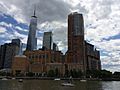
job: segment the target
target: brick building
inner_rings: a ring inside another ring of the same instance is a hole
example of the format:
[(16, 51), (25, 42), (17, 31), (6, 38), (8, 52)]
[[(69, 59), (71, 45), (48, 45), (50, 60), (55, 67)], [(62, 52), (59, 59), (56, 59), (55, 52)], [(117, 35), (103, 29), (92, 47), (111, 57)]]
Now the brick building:
[(67, 56), (66, 63), (74, 64), (72, 66), (76, 64), (78, 64), (81, 68), (82, 71), (86, 70), (85, 69), (84, 67), (85, 63), (84, 48), (84, 23), (82, 14), (80, 14), (76, 12), (74, 13), (72, 13), (68, 15), (68, 47)]
[(76, 12), (69, 14), (68, 17), (68, 51), (66, 53), (65, 64), (66, 62), (67, 68), (68, 70), (75, 69), (73, 68), (79, 69), (83, 72), (85, 72), (87, 70), (99, 70), (101, 69), (100, 56), (99, 50), (98, 52), (95, 48), (94, 50), (94, 45), (91, 44), (86, 42), (84, 39), (84, 22), (82, 14), (80, 14)]
[(15, 56), (13, 61), (12, 64), (12, 71), (13, 75), (18, 75), (16, 76), (25, 75), (28, 71), (29, 73), (29, 68), (30, 62), (29, 62), (27, 57), (23, 55), (22, 56), (16, 55), (18, 56)]
[(94, 46), (94, 45), (91, 44), (86, 42), (85, 40), (85, 54), (87, 66), (86, 65), (87, 70), (100, 70), (101, 68), (100, 54), (101, 53), (97, 50), (96, 49)]
[(50, 70), (55, 70), (56, 67), (60, 72), (61, 75), (63, 75), (64, 71), (64, 65), (62, 63), (62, 58), (63, 54), (59, 51), (45, 50), (35, 50), (33, 51), (26, 51), (25, 50), (24, 55), (28, 57), (30, 64), (29, 71), (34, 73), (38, 75), (38, 74), (45, 73), (46, 73)]

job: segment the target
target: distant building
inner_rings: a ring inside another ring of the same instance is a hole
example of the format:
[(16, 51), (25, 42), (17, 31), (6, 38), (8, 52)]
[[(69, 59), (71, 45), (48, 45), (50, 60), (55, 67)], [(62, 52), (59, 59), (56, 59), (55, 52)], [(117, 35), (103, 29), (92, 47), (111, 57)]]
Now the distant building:
[(52, 32), (44, 32), (43, 41), (43, 48), (45, 48), (51, 50), (52, 46)]
[(34, 13), (34, 14), (31, 18), (29, 29), (29, 31), (27, 43), (26, 50), (32, 51), (30, 50), (36, 50), (37, 48), (37, 40), (36, 36), (37, 24), (37, 18), (35, 14), (35, 10)]
[(39, 63), (44, 64), (52, 62), (51, 61), (51, 51), (49, 50), (35, 50), (33, 51), (26, 51), (25, 50), (24, 55), (28, 57), (29, 61), (32, 63)]
[(66, 53), (65, 61), (67, 69), (69, 70), (73, 69), (80, 70), (84, 72), (87, 70), (100, 70), (101, 68), (100, 55), (99, 50), (98, 52), (95, 48), (94, 50), (94, 45), (92, 45), (88, 43), (84, 40), (84, 22), (82, 14), (80, 14), (76, 12), (74, 13), (72, 13), (68, 15), (68, 51)]
[(52, 55), (51, 62), (52, 63), (63, 63), (63, 53), (60, 51), (51, 51), (51, 57)]
[(3, 52), (6, 52), (2, 55), (4, 55), (3, 58), (4, 56), (3, 61), (4, 63), (3, 68), (6, 69), (11, 69), (12, 62), (15, 55), (18, 55), (19, 51), (19, 47), (15, 44), (11, 43), (7, 44), (3, 44), (5, 45), (5, 51)]
[(3, 69), (4, 67), (4, 62), (6, 50), (6, 44), (2, 45), (1, 44), (0, 55), (0, 69)]
[(19, 53), (16, 55), (22, 55), (22, 43), (20, 39), (12, 39), (12, 42), (10, 43), (17, 45), (19, 48)]
[(95, 46), (89, 43), (85, 42), (85, 53), (86, 61), (87, 67), (86, 65), (87, 70), (101, 70), (101, 65), (100, 56), (100, 52), (93, 47)]
[(3, 69), (4, 63), (5, 54), (6, 50), (6, 45), (1, 45), (0, 48), (0, 69)]
[(30, 72), (34, 73), (37, 77), (38, 76), (44, 74), (48, 74), (51, 69), (52, 71), (53, 69), (54, 73), (57, 68), (59, 74), (61, 75), (59, 76), (64, 76), (65, 72), (65, 65), (61, 63), (46, 63), (46, 65), (45, 65), (38, 63), (32, 63), (34, 64), (30, 64)]
[(26, 56), (22, 55), (23, 56), (16, 55), (13, 60), (12, 65), (12, 69), (13, 75), (19, 76), (23, 76), (24, 75), (28, 72), (29, 72), (29, 65), (30, 63)]
[(46, 72), (46, 65), (44, 65), (40, 63), (32, 63), (31, 65), (30, 63), (29, 72), (35, 73), (34, 74), (37, 76), (38, 75), (42, 75), (41, 74)]
[(18, 45), (18, 47), (20, 47), (20, 43), (21, 43), (20, 39), (12, 39), (12, 43)]
[(53, 51), (59, 51), (58, 47), (56, 43), (53, 43)]
[(85, 69), (85, 63), (84, 48), (84, 22), (82, 14), (80, 14), (76, 12), (74, 13), (72, 13), (68, 15), (68, 47), (67, 56), (66, 63), (79, 64), (81, 66), (81, 70), (84, 71)]
[[(0, 70), (2, 65), (1, 60), (1, 52), (0, 54)], [(0, 47), (0, 53), (1, 51), (1, 45)]]
[(64, 76), (65, 74), (65, 65), (61, 63), (48, 63), (46, 67), (47, 73), (51, 70), (53, 70), (55, 73), (57, 69), (58, 70), (59, 76)]
[(17, 45), (13, 43), (6, 43), (3, 45), (1, 45), (0, 54), (0, 69), (11, 69), (11, 66), (14, 56), (19, 54), (19, 49), (18, 45)]
[[(46, 73), (50, 70), (52, 69), (53, 71), (53, 67), (57, 67), (58, 71), (59, 69), (61, 73), (63, 71), (61, 71), (63, 67), (64, 69), (64, 65), (62, 65), (62, 58), (63, 54), (59, 51), (45, 50), (35, 50), (33, 51), (25, 51), (24, 54), (29, 59), (30, 63), (30, 72), (32, 72), (38, 75), (39, 74), (45, 72)], [(57, 66), (58, 65), (60, 66)]]

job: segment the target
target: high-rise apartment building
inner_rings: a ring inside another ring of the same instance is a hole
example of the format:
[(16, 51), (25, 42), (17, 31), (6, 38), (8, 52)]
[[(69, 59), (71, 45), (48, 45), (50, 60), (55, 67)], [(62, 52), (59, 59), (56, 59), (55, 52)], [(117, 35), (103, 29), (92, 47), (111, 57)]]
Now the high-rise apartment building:
[(22, 44), (20, 39), (12, 39), (12, 42), (10, 43), (17, 45), (19, 49), (19, 51), (17, 55), (21, 55), (22, 53)]
[(44, 32), (43, 41), (43, 46), (46, 50), (47, 49), (51, 50), (52, 46), (52, 32)]
[(95, 48), (94, 50), (94, 45), (87, 43), (84, 39), (84, 22), (82, 14), (80, 14), (76, 12), (69, 14), (68, 17), (68, 50), (66, 54), (66, 58), (65, 62), (68, 66), (67, 65), (68, 69), (68, 70), (75, 69), (79, 69), (83, 71), (83, 72), (87, 70), (99, 70), (101, 69), (100, 56), (99, 50), (98, 52)]
[(0, 48), (0, 69), (3, 69), (4, 61), (6, 49), (6, 45), (4, 44), (5, 45), (1, 45)]
[(100, 56), (100, 52), (97, 50), (95, 49), (97, 48), (93, 47), (95, 46), (85, 41), (85, 52), (86, 66), (87, 70), (101, 70), (101, 65)]
[(0, 69), (11, 69), (11, 67), (14, 56), (19, 54), (20, 48), (20, 39), (12, 39), (12, 42), (10, 43), (6, 43), (3, 45), (1, 45), (0, 52)]
[(17, 44), (19, 48), (20, 47), (20, 43), (21, 43), (20, 39), (12, 39), (12, 43), (16, 44), (16, 46)]
[(31, 18), (29, 29), (29, 32), (28, 37), (26, 50), (30, 50), (28, 51), (35, 50), (37, 47), (37, 40), (36, 36), (37, 22), (37, 18), (35, 14), (35, 10), (34, 13), (34, 14)]
[(75, 63), (79, 64), (84, 65), (84, 23), (82, 14), (80, 14), (76, 12), (74, 13), (70, 13), (72, 14), (68, 15), (68, 61), (66, 62), (71, 63)]
[(84, 42), (84, 24), (83, 15), (76, 12), (69, 14), (68, 17), (68, 49), (67, 54), (66, 52), (67, 57), (65, 61), (66, 64), (67, 62), (67, 66), (68, 70), (74, 69), (84, 71), (82, 72), (86, 71), (86, 67), (85, 54), (85, 50), (84, 45), (85, 47)]
[(11, 69), (12, 62), (15, 55), (18, 55), (19, 51), (19, 49), (18, 45), (17, 45), (13, 43), (7, 43), (1, 46), (2, 49), (1, 50), (1, 69)]

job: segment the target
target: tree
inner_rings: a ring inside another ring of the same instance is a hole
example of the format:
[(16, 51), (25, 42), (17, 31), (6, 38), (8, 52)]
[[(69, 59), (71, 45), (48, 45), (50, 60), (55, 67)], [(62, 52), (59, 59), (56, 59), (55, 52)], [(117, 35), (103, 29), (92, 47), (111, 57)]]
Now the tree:
[(73, 76), (73, 70), (71, 68), (70, 72), (70, 76)]
[(55, 76), (58, 77), (59, 77), (59, 71), (57, 67), (55, 70)]
[(47, 74), (48, 77), (54, 77), (55, 75), (55, 74), (54, 70), (49, 70)]
[(90, 76), (93, 78), (111, 78), (112, 76), (112, 72), (105, 70), (87, 70), (86, 75), (87, 73), (87, 77), (91, 77)]
[(80, 78), (84, 75), (83, 74), (81, 70), (78, 70), (77, 74), (78, 72), (78, 78)]
[(120, 72), (114, 72), (113, 75), (114, 78), (120, 78)]
[(33, 77), (34, 75), (34, 73), (33, 72), (29, 72), (25, 74), (27, 75), (25, 76)]
[(79, 77), (78, 76), (78, 74), (76, 70), (76, 69), (73, 69), (73, 73), (72, 77), (75, 78)]
[(101, 70), (101, 78), (111, 78), (112, 76), (112, 72), (105, 70)]

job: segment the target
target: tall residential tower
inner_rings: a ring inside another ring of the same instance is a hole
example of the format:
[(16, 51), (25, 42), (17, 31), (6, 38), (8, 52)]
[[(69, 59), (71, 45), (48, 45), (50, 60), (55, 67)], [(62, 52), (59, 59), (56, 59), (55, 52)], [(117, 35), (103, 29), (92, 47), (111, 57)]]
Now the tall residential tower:
[(36, 49), (37, 47), (37, 40), (36, 36), (37, 22), (37, 18), (35, 14), (35, 10), (34, 9), (34, 14), (35, 15), (31, 16), (30, 26), (29, 27), (29, 32), (28, 37), (26, 50), (27, 50), (31, 51)]
[(85, 64), (84, 47), (84, 24), (83, 15), (76, 12), (72, 13), (68, 15), (68, 48), (67, 57), (67, 61), (65, 62), (75, 64), (79, 64), (80, 67), (83, 72), (85, 68), (85, 66), (84, 68)]

